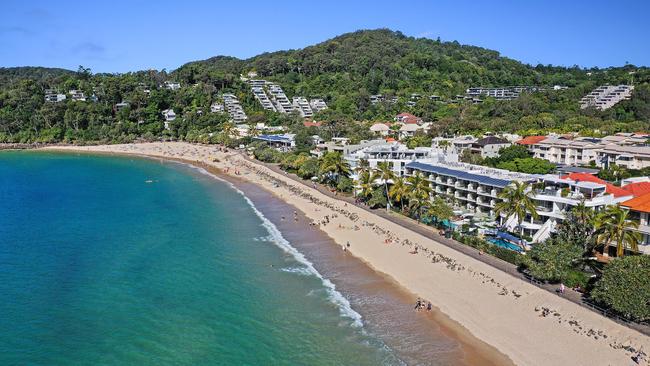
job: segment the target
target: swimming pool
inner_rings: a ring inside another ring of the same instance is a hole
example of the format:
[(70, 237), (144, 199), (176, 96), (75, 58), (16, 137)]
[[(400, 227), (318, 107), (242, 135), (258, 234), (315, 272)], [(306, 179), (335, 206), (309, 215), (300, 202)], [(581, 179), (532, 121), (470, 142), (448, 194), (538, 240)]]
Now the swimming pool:
[(509, 242), (502, 239), (496, 238), (487, 238), (486, 240), (492, 244), (511, 250), (519, 252), (523, 252), (524, 250), (519, 246), (515, 244)]

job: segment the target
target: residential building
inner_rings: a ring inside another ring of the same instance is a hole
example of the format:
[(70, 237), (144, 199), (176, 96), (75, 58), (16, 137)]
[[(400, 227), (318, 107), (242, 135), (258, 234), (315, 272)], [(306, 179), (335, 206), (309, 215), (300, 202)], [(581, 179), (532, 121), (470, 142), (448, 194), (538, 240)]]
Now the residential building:
[(70, 90), (68, 94), (70, 94), (72, 100), (75, 101), (86, 101), (86, 98), (83, 92), (79, 90), (73, 90), (75, 89), (71, 90)]
[(242, 123), (247, 120), (247, 116), (244, 111), (239, 102), (238, 98), (234, 94), (230, 94), (226, 93), (228, 94), (223, 94), (223, 97), (225, 109), (230, 115), (231, 119), (234, 123), (238, 124)]
[(450, 145), (456, 153), (460, 154), (463, 151), (471, 148), (474, 143), (479, 139), (471, 135), (464, 135), (460, 136), (454, 138), (450, 140)]
[(170, 127), (170, 122), (174, 121), (176, 119), (176, 115), (173, 109), (167, 109), (162, 111), (162, 114), (164, 118), (164, 129), (169, 131)]
[(597, 150), (603, 147), (600, 142), (591, 140), (574, 140), (557, 137), (549, 137), (536, 143), (529, 145), (532, 152), (535, 158), (544, 159), (552, 163), (572, 166), (579, 165), (587, 165), (592, 161), (597, 161)]
[(380, 143), (364, 147), (352, 153), (345, 155), (345, 159), (349, 163), (352, 170), (359, 166), (359, 162), (363, 159), (369, 162), (369, 168), (373, 169), (377, 168), (378, 163), (383, 162), (387, 162), (389, 166), (393, 171), (396, 176), (404, 176), (407, 164), (414, 161), (425, 159), (430, 159), (439, 156), (439, 152), (435, 149), (428, 147), (417, 147), (413, 149), (409, 149), (406, 145), (396, 142), (392, 143)]
[(264, 90), (263, 87), (259, 86), (253, 86), (251, 89), (255, 97), (260, 103), (265, 110), (276, 111), (277, 111), (276, 108), (271, 101)]
[(529, 93), (542, 91), (546, 88), (533, 86), (512, 86), (508, 87), (471, 87), (466, 90), (466, 94), (470, 99), (482, 96), (486, 96), (494, 98), (498, 100), (510, 100), (518, 98), (523, 92)]
[(650, 166), (650, 146), (624, 146), (613, 144), (609, 144), (596, 150), (596, 162), (598, 166), (607, 169), (612, 163), (629, 169), (642, 169)]
[(221, 113), (225, 111), (225, 109), (224, 105), (220, 103), (214, 102), (210, 107), (210, 108), (211, 113)]
[(180, 89), (181, 88), (181, 84), (177, 82), (169, 81), (165, 81), (162, 86), (163, 87), (167, 89), (175, 91)]
[(528, 136), (515, 142), (516, 144), (525, 146), (529, 148), (534, 145), (546, 139), (548, 137), (546, 136)]
[(416, 124), (402, 124), (399, 130), (399, 135), (400, 139), (414, 136), (416, 132), (424, 129), (423, 127)]
[(319, 112), (328, 108), (327, 104), (326, 103), (323, 99), (317, 99), (319, 98), (315, 99), (311, 99), (309, 103), (312, 109), (315, 113)]
[(638, 228), (634, 229), (641, 234), (641, 239), (639, 247), (639, 251), (644, 254), (650, 255), (650, 193), (645, 194), (623, 202), (621, 206), (628, 209), (630, 211), (628, 215), (629, 219), (638, 223)]
[(592, 107), (601, 110), (609, 109), (618, 103), (623, 100), (629, 99), (634, 88), (634, 85), (618, 85), (614, 86), (608, 85), (604, 85), (595, 89), (580, 100), (580, 105), (581, 109)]
[[(501, 222), (500, 226), (506, 227), (510, 231), (518, 231), (532, 238), (533, 243), (546, 240), (564, 218), (567, 212), (582, 202), (588, 207), (599, 209), (605, 206), (628, 200), (630, 195), (616, 195), (608, 192), (606, 184), (562, 178), (552, 175), (535, 175), (518, 173), (476, 165), (430, 160), (410, 162), (405, 165), (405, 175), (410, 176), (420, 171), (429, 182), (434, 195), (441, 195), (455, 202), (457, 207), (476, 213), (490, 216)], [(539, 183), (532, 194), (539, 216), (536, 220), (530, 215), (525, 216), (519, 228), (517, 217), (513, 216), (507, 219), (504, 217), (496, 218), (494, 211), (496, 203), (500, 201), (499, 193), (514, 181), (529, 183)]]
[(422, 124), (423, 122), (421, 118), (415, 116), (415, 115), (408, 113), (400, 113), (394, 118), (395, 122), (401, 123), (404, 124)]
[(281, 151), (289, 151), (295, 147), (295, 134), (290, 134), (286, 134), (270, 135), (260, 135), (253, 138), (256, 140), (263, 141), (267, 143), (271, 147), (275, 148)]
[(45, 102), (54, 103), (58, 103), (63, 101), (66, 100), (66, 95), (64, 94), (59, 93), (55, 90), (51, 89), (46, 89), (44, 94), (44, 98)]
[(123, 109), (128, 107), (129, 105), (129, 103), (125, 101), (122, 101), (122, 102), (115, 104), (114, 109), (115, 111), (119, 111)]
[(276, 84), (268, 83), (268, 89), (271, 96), (277, 112), (284, 113), (290, 113), (294, 110), (293, 106), (280, 86)]
[(302, 97), (294, 97), (293, 100), (293, 106), (294, 110), (297, 110), (303, 118), (310, 118), (313, 116), (313, 112), (309, 102), (306, 98)]
[(373, 140), (364, 140), (356, 144), (348, 144), (348, 138), (332, 138), (331, 141), (316, 145), (316, 147), (310, 151), (311, 156), (320, 157), (329, 152), (340, 152), (344, 157), (348, 156), (357, 151), (366, 147), (378, 145), (383, 145), (387, 144), (385, 140), (381, 139)]
[(388, 136), (388, 135), (390, 131), (390, 125), (386, 123), (374, 123), (370, 128), (370, 130), (373, 134), (384, 137), (384, 136)]
[(483, 138), (479, 139), (471, 145), (471, 153), (480, 155), (483, 158), (487, 158), (498, 157), (500, 149), (507, 147), (512, 145), (512, 143), (505, 139), (500, 138), (493, 136), (488, 136)]

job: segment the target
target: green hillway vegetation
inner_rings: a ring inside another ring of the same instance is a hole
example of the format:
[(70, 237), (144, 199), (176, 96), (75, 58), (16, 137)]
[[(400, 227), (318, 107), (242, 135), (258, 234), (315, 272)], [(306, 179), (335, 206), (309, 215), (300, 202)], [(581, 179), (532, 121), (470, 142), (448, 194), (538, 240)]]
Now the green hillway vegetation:
[[(313, 118), (325, 122), (327, 132), (359, 139), (366, 137), (368, 123), (374, 121), (390, 121), (396, 113), (407, 111), (436, 124), (429, 134), (504, 132), (532, 133), (579, 131), (585, 135), (611, 134), (615, 132), (648, 130), (650, 119), (650, 69), (631, 65), (601, 69), (583, 69), (578, 67), (532, 66), (501, 56), (495, 51), (454, 42), (408, 37), (398, 32), (381, 29), (349, 33), (304, 49), (267, 53), (245, 60), (221, 56), (189, 63), (171, 72), (150, 70), (118, 74), (94, 74), (82, 67), (77, 71), (28, 67), (0, 69), (0, 142), (120, 142), (161, 138), (210, 140), (204, 135), (221, 131), (228, 118), (225, 114), (209, 113), (209, 106), (225, 91), (238, 96), (251, 122), (300, 127), (297, 117), (264, 111), (239, 76), (255, 70), (260, 78), (279, 83), (290, 98), (295, 95), (323, 98), (330, 107)], [(436, 95), (447, 101), (472, 86), (507, 86), (512, 85), (546, 86), (563, 85), (570, 89), (526, 94), (513, 101), (498, 101), (487, 98), (479, 106), (468, 102), (440, 103), (424, 96)], [(606, 111), (580, 110), (578, 100), (598, 85), (631, 83), (635, 85), (633, 97)], [(69, 99), (60, 103), (44, 103), (44, 89), (55, 89), (63, 93), (76, 89), (98, 97), (97, 102), (76, 102)], [(164, 130), (161, 111), (172, 107), (179, 117), (168, 132)], [(398, 97), (398, 103), (369, 103), (372, 94)], [(181, 82), (182, 88), (176, 91), (159, 88), (160, 83), (167, 80)], [(412, 92), (423, 96), (413, 107), (407, 107), (406, 103)], [(114, 105), (123, 101), (129, 102), (130, 106), (117, 112)], [(148, 97), (144, 89), (152, 90)]]
[[(210, 107), (224, 93), (236, 94), (249, 118), (246, 123), (282, 126), (296, 134), (297, 151), (285, 154), (253, 142), (254, 154), (259, 160), (275, 163), (305, 179), (314, 179), (342, 192), (355, 193), (360, 202), (374, 208), (387, 208), (431, 225), (440, 225), (453, 215), (450, 203), (439, 197), (429, 200), (430, 189), (421, 176), (405, 178), (394, 177), (386, 165), (373, 169), (361, 166), (356, 184), (350, 178), (350, 168), (339, 154), (329, 153), (319, 159), (308, 156), (312, 134), (326, 139), (342, 135), (354, 142), (371, 137), (368, 128), (373, 122), (391, 121), (398, 112), (410, 112), (434, 124), (427, 135), (421, 134), (404, 141), (411, 147), (429, 145), (432, 137), (460, 133), (509, 132), (524, 135), (575, 131), (587, 136), (650, 130), (650, 68), (631, 65), (603, 69), (524, 64), (488, 49), (431, 39), (407, 37), (399, 32), (382, 29), (352, 32), (304, 49), (267, 53), (244, 60), (222, 56), (189, 63), (171, 72), (151, 70), (116, 74), (93, 73), (82, 66), (76, 71), (34, 67), (0, 68), (0, 142), (23, 143), (113, 143), (167, 139), (234, 145), (251, 143), (251, 137), (238, 138), (226, 113), (210, 113)], [(640, 238), (630, 228), (626, 211), (613, 207), (598, 213), (578, 206), (550, 240), (536, 245), (526, 256), (493, 245), (469, 233), (453, 232), (457, 240), (520, 266), (538, 279), (580, 287), (590, 298), (633, 320), (650, 320), (650, 256), (633, 255)], [(322, 121), (321, 127), (305, 127), (297, 114), (286, 115), (263, 110), (239, 75), (254, 71), (263, 79), (279, 83), (290, 98), (295, 95), (324, 99), (330, 108), (316, 114), (313, 120)], [(552, 87), (559, 84), (569, 89), (526, 93), (512, 101), (498, 101), (487, 97), (482, 104), (450, 100), (472, 86), (494, 87), (515, 85)], [(579, 108), (579, 99), (602, 84), (630, 84), (636, 85), (631, 98), (605, 111)], [(506, 169), (542, 174), (553, 168), (518, 146), (504, 149), (501, 157), (473, 162)], [(506, 217), (536, 212), (525, 186), (515, 186), (502, 191), (501, 198), (506, 203), (498, 209)], [(45, 89), (54, 89), (63, 94), (75, 88), (97, 101), (44, 102)], [(593, 259), (611, 243), (618, 243), (620, 257), (605, 265)], [(172, 108), (178, 116), (166, 131), (161, 111)], [(371, 104), (370, 96), (378, 93), (398, 101)], [(629, 173), (616, 168), (600, 173), (619, 179)], [(159, 86), (168, 80), (181, 83), (180, 90), (169, 90)], [(413, 107), (406, 104), (412, 92), (422, 95)], [(123, 101), (130, 104), (118, 110), (115, 105)], [(431, 100), (430, 95), (438, 95), (443, 102)]]

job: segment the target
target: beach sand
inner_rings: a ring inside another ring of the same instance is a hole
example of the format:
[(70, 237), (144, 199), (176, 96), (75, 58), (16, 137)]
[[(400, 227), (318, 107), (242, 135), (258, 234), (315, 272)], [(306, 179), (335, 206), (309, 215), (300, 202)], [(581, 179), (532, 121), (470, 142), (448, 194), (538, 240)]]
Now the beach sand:
[[(518, 365), (632, 365), (630, 347), (648, 352), (650, 348), (650, 338), (555, 295), (509, 275), (435, 241), (362, 209), (330, 197), (260, 165), (248, 161), (233, 151), (224, 154), (217, 146), (206, 146), (175, 142), (117, 145), (53, 147), (47, 149), (108, 153), (131, 154), (181, 160), (218, 169), (224, 174), (232, 175), (266, 189), (298, 209), (339, 245), (350, 243), (349, 253), (402, 286), (411, 293), (430, 301), (445, 315), (462, 326), (468, 333), (497, 349)], [(411, 254), (416, 245), (419, 249), (417, 254)], [(650, 365), (650, 360), (646, 359), (641, 364)]]

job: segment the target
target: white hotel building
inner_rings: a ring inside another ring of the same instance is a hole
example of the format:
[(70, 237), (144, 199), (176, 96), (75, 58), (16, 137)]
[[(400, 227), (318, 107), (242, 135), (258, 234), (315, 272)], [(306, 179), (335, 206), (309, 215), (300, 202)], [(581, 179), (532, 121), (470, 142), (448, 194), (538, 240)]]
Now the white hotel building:
[(510, 231), (521, 231), (532, 238), (534, 242), (541, 242), (548, 238), (555, 228), (565, 217), (565, 213), (584, 200), (586, 206), (596, 209), (630, 199), (632, 196), (615, 197), (607, 192), (604, 184), (566, 179), (561, 179), (553, 175), (531, 175), (461, 163), (450, 163), (431, 160), (412, 162), (405, 164), (405, 177), (422, 172), (430, 183), (433, 195), (442, 195), (453, 201), (455, 205), (469, 211), (494, 216), (494, 207), (499, 200), (498, 196), (500, 192), (514, 181), (530, 183), (539, 183), (544, 188), (535, 188), (534, 198), (540, 218), (534, 219), (530, 214), (525, 218), (520, 228), (516, 228), (518, 224), (516, 217), (512, 217), (502, 224)]

